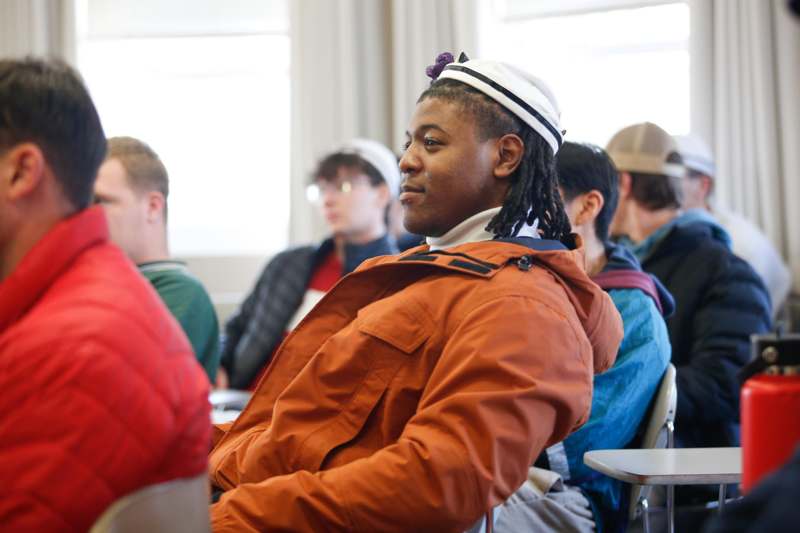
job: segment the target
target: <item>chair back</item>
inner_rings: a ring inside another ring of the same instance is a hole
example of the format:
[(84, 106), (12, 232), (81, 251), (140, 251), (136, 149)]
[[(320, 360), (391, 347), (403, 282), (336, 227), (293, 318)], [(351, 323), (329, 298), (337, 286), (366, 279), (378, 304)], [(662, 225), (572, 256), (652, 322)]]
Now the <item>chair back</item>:
[[(677, 402), (676, 370), (674, 365), (670, 363), (665, 371), (659, 388), (654, 398), (643, 436), (639, 447), (643, 449), (660, 448), (673, 448), (674, 424)], [(640, 485), (632, 485), (630, 492), (629, 519), (634, 520), (637, 516), (639, 508), (638, 503), (643, 496), (647, 497), (645, 491), (649, 492), (650, 487), (644, 487)]]
[(196, 477), (176, 480), (149, 486), (127, 495), (114, 502), (96, 521), (89, 533), (210, 533), (209, 504), (209, 490), (207, 473)]

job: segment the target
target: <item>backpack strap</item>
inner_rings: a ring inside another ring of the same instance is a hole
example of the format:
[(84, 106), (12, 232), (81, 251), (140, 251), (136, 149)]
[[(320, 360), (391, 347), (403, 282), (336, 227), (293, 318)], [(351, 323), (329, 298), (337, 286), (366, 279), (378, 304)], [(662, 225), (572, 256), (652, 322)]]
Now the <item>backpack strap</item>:
[(624, 269), (612, 270), (599, 273), (591, 278), (595, 282), (604, 290), (617, 289), (639, 289), (647, 295), (651, 297), (660, 313), (664, 314), (662, 306), (655, 283), (649, 274), (641, 271)]

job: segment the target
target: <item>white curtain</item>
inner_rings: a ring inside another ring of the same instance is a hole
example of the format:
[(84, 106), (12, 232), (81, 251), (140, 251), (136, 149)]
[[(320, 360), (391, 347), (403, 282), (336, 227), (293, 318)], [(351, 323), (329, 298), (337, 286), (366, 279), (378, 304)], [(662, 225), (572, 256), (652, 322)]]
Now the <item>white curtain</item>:
[(431, 65), (438, 54), (445, 51), (452, 52), (456, 58), (462, 51), (471, 57), (476, 57), (477, 39), (477, 5), (475, 0), (392, 0), (392, 33), (393, 37), (392, 60), (393, 83), (392, 132), (393, 147), (400, 147), (404, 141), (407, 123), (415, 107), (417, 98), (430, 82), (425, 73), (426, 66)]
[(356, 136), (364, 136), (383, 142), (389, 142), (389, 96), (390, 66), (385, 59), (389, 52), (388, 3), (382, 0), (290, 0), (291, 64), (292, 73), (291, 204), (290, 243), (302, 243), (316, 240), (324, 234), (324, 226), (306, 201), (305, 188), (316, 161), (337, 143)]
[(355, 136), (367, 137), (384, 143), (397, 153), (403, 141), (405, 128), (419, 94), (429, 82), (424, 71), (440, 51), (473, 51), (476, 40), (475, 0), (290, 0), (290, 30), (292, 41), (292, 102), (291, 207), (290, 242), (295, 243), (313, 242), (325, 235), (325, 227), (306, 200), (305, 188), (316, 161), (339, 142)]
[(0, 0), (0, 56), (5, 58), (31, 55), (57, 57), (74, 64), (75, 54), (75, 8), (73, 0)]
[(797, 289), (800, 282), (800, 212), (794, 203), (800, 198), (800, 61), (800, 20), (791, 16), (784, 0), (691, 0), (692, 129), (709, 141), (716, 155), (719, 200), (757, 223), (771, 239), (790, 264)]

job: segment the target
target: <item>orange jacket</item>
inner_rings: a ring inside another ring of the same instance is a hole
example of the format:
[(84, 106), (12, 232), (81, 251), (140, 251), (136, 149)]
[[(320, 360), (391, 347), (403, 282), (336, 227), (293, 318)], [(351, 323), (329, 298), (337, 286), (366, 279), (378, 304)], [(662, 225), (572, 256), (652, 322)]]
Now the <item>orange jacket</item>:
[(211, 484), (227, 492), (211, 508), (214, 532), (271, 531), (462, 531), (489, 509), (505, 500), (524, 481), (528, 467), (546, 446), (562, 440), (589, 416), (593, 375), (612, 366), (622, 334), (621, 322), (611, 299), (582, 272), (582, 250), (535, 251), (518, 244), (487, 240), (429, 254), (423, 245), (401, 255), (371, 259), (336, 285), (285, 340), (245, 410), (231, 426), (217, 428), (210, 464)]

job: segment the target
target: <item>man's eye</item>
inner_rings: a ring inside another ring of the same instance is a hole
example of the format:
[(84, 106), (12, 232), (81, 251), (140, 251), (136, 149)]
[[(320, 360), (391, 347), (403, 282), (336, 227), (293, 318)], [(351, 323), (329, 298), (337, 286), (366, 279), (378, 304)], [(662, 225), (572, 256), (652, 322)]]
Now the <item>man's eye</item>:
[(429, 138), (425, 138), (424, 141), (425, 146), (435, 146), (441, 144), (440, 142), (435, 139)]
[(410, 148), (411, 142), (412, 141), (406, 141), (403, 145), (402, 144), (401, 151), (405, 152), (406, 151)]

